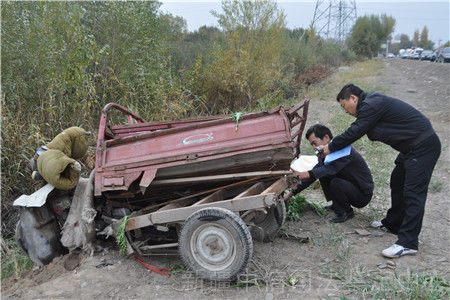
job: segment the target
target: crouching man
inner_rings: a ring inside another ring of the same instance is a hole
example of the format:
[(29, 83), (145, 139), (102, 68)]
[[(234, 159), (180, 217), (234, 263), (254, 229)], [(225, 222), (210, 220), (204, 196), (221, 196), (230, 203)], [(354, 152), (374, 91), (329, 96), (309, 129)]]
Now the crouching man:
[[(294, 195), (301, 192), (318, 179), (322, 187), (326, 200), (332, 202), (325, 208), (332, 209), (336, 214), (330, 221), (335, 223), (344, 222), (354, 216), (352, 206), (358, 208), (364, 207), (371, 201), (373, 193), (374, 185), (371, 173), (365, 161), (362, 157), (352, 146), (348, 146), (348, 148), (328, 158), (321, 152), (317, 153), (318, 159), (318, 163), (309, 171), (300, 172), (292, 170), (301, 179), (301, 183), (290, 193), (283, 199), (286, 201)], [(330, 129), (320, 124), (316, 124), (308, 129), (306, 133), (306, 137), (314, 149), (329, 143), (333, 137)]]

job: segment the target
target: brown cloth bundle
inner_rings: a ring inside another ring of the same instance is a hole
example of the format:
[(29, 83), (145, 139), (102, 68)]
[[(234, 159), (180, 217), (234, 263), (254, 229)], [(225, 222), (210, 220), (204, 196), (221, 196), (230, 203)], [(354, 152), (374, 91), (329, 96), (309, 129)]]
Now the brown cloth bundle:
[(77, 185), (80, 175), (79, 171), (76, 171), (74, 167), (76, 160), (73, 159), (64, 154), (62, 151), (58, 150), (49, 149), (40, 155), (37, 161), (37, 166), (39, 171), (42, 176), (46, 181), (54, 186), (58, 189), (63, 190), (69, 190), (73, 188)]
[(46, 146), (51, 149), (63, 151), (62, 152), (66, 155), (71, 158), (76, 159), (80, 159), (87, 153), (89, 143), (88, 142), (86, 132), (84, 129), (77, 127), (70, 127), (59, 134), (49, 143)]
[(37, 168), (42, 177), (49, 183), (61, 190), (70, 190), (76, 186), (80, 177), (80, 173), (81, 169), (79, 163), (75, 161), (81, 158), (87, 153), (89, 143), (88, 143), (86, 131), (84, 129), (77, 127), (71, 127), (56, 136), (51, 142), (46, 145), (48, 149), (41, 154), (37, 160)]

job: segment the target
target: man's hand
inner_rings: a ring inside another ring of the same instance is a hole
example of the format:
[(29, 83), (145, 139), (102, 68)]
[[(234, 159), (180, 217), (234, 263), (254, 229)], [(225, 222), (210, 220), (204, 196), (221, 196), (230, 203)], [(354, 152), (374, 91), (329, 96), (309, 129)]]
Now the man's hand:
[(290, 200), (294, 195), (294, 194), (291, 190), (290, 192), (286, 194), (283, 198), (283, 199), (285, 202)]
[(326, 155), (330, 154), (329, 147), (328, 149), (328, 144), (324, 145), (323, 145), (316, 147), (319, 148), (323, 153), (323, 157), (320, 158), (324, 158)]
[(301, 179), (305, 179), (310, 178), (309, 173), (310, 172), (305, 171), (307, 172), (298, 172), (292, 169), (290, 170)]

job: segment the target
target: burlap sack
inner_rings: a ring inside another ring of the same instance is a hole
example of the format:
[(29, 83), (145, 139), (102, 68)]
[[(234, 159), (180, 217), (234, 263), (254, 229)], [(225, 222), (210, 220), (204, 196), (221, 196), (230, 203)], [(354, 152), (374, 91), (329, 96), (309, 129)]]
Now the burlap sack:
[(65, 130), (61, 133), (56, 136), (51, 142), (46, 145), (48, 148), (62, 151), (66, 155), (74, 159), (79, 159), (83, 157), (86, 153), (88, 149), (89, 144), (87, 138), (85, 129), (73, 126)]
[(49, 149), (41, 154), (38, 159), (37, 162), (38, 171), (46, 181), (54, 186), (58, 189), (63, 190), (69, 190), (73, 188), (77, 185), (80, 175), (81, 174), (73, 169), (75, 161), (74, 159), (69, 157), (59, 150)]
[(61, 241), (64, 246), (68, 248), (71, 252), (77, 248), (81, 248), (87, 252), (92, 256), (95, 250), (95, 223), (94, 219), (97, 213), (93, 207), (94, 205), (94, 198), (93, 194), (94, 190), (94, 171), (92, 171), (89, 179), (85, 178), (81, 178), (75, 190), (74, 197), (73, 197), (69, 214), (62, 229), (62, 234)]

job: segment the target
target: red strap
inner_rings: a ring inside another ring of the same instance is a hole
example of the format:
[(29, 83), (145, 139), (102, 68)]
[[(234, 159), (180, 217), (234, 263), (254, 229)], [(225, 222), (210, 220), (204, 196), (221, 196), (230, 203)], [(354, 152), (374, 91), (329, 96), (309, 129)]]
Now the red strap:
[(162, 271), (172, 271), (172, 269), (168, 269), (164, 268), (161, 269), (154, 266), (150, 265), (146, 263), (137, 255), (135, 255), (135, 259), (145, 267), (150, 270), (148, 271), (151, 273), (152, 271), (158, 273), (162, 275), (164, 275), (169, 278), (171, 277), (166, 273)]

